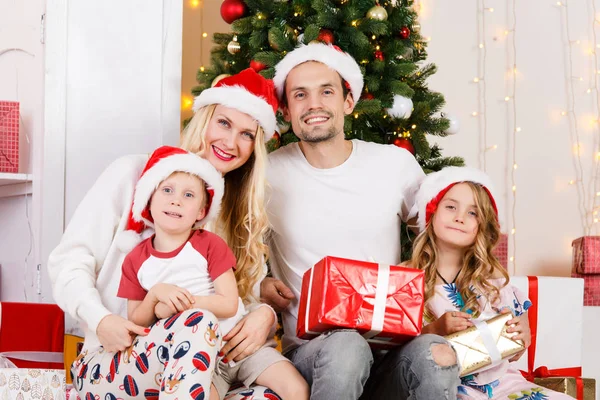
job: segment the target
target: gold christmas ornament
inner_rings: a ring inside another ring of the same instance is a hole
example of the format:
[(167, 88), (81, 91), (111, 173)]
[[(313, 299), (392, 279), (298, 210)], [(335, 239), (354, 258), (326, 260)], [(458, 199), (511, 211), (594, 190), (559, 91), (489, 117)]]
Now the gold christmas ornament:
[(230, 54), (235, 54), (239, 52), (241, 47), (239, 43), (238, 41), (237, 43), (237, 36), (234, 36), (232, 41), (229, 42), (227, 46), (227, 49)]
[(419, 32), (421, 28), (421, 25), (420, 24), (415, 22), (411, 26), (411, 30), (414, 32)]
[(384, 7), (380, 6), (381, 5), (377, 5), (373, 7), (367, 12), (367, 17), (371, 19), (382, 21), (383, 21), (387, 20), (388, 16), (387, 12)]
[(214, 78), (214, 79), (211, 84), (211, 87), (213, 87), (221, 80), (232, 75), (228, 74), (221, 74)]

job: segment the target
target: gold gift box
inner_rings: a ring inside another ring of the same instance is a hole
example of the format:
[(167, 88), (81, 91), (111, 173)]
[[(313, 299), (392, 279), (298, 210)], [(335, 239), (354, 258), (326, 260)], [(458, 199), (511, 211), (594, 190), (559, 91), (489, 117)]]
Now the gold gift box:
[[(577, 398), (577, 393), (576, 378), (572, 377), (550, 377), (546, 378), (535, 378), (534, 383), (545, 388), (569, 395), (574, 398)], [(586, 378), (582, 378), (583, 382), (583, 394), (584, 392), (583, 400), (596, 400), (595, 391), (595, 379)]]
[[(457, 354), (461, 368), (460, 375), (462, 377), (476, 372), (479, 370), (492, 364), (492, 360), (484, 344), (483, 340), (477, 327), (474, 326), (465, 330), (446, 336), (445, 337), (453, 346)], [(502, 359), (508, 358), (525, 349), (523, 341), (510, 338), (517, 333), (507, 333), (506, 330), (509, 327), (505, 324), (514, 317), (509, 313), (507, 314), (501, 314), (485, 321), (491, 333)]]

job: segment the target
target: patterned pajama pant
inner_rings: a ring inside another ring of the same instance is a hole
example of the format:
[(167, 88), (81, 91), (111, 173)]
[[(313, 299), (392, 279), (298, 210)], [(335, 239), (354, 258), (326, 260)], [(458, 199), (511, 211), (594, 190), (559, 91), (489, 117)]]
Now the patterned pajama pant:
[(103, 347), (83, 351), (81, 355), (72, 366), (73, 384), (82, 400), (156, 399), (208, 399), (212, 375), (215, 365), (216, 356), (221, 346), (221, 338), (218, 329), (218, 319), (210, 312), (192, 309), (154, 323), (148, 336), (138, 336), (131, 347), (121, 352), (106, 352)]

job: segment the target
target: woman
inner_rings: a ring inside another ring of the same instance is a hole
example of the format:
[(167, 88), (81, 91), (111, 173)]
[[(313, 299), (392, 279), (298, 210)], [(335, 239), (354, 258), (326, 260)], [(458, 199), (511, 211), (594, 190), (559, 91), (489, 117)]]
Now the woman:
[[(120, 234), (125, 230), (135, 186), (149, 155), (125, 156), (112, 163), (98, 179), (77, 208), (58, 246), (50, 255), (48, 267), (56, 303), (84, 326), (85, 342), (81, 354), (73, 365), (74, 383), (81, 394), (94, 393), (94, 384), (102, 379), (115, 383), (114, 392), (100, 395), (107, 398), (142, 395), (151, 396), (160, 394), (160, 398), (177, 398), (179, 386), (189, 389), (194, 398), (199, 395), (199, 388), (190, 386), (191, 376), (183, 372), (162, 378), (162, 373), (169, 361), (176, 362), (183, 356), (190, 357), (202, 353), (214, 361), (217, 349), (213, 340), (188, 340), (186, 313), (195, 312), (189, 309), (170, 327), (171, 335), (158, 339), (157, 324), (149, 328), (138, 326), (125, 319), (127, 303), (115, 296), (121, 275), (121, 265), (126, 254), (118, 246)], [(225, 191), (220, 216), (212, 229), (224, 238), (237, 257), (236, 275), (240, 296), (248, 303), (253, 297), (252, 288), (261, 279), (267, 252), (263, 237), (269, 226), (262, 206), (264, 199), (266, 151), (263, 143), (275, 133), (277, 102), (272, 82), (249, 69), (224, 79), (214, 87), (203, 91), (194, 104), (195, 115), (181, 137), (181, 147), (207, 159), (225, 177)], [(221, 351), (228, 360), (240, 360), (252, 354), (263, 345), (276, 319), (273, 310), (266, 305), (253, 303), (248, 306), (250, 313), (234, 327), (224, 339), (229, 342)], [(201, 323), (208, 336), (218, 318), (205, 311)], [(200, 368), (190, 373), (210, 373), (212, 368)], [(148, 237), (153, 233), (147, 229), (142, 237)], [(168, 317), (170, 313), (164, 313), (158, 317)], [(131, 356), (135, 357), (135, 362), (128, 362)]]

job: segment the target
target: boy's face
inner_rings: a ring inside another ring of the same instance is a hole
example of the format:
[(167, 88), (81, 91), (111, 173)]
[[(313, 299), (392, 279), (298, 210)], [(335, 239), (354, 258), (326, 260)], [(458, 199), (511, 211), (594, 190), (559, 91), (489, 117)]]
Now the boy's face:
[(316, 143), (329, 140), (339, 134), (343, 134), (344, 117), (352, 112), (355, 103), (349, 93), (344, 99), (341, 76), (323, 63), (310, 61), (299, 65), (292, 69), (286, 78), (285, 88), (287, 99), (287, 105), (283, 110), (285, 119), (291, 123), (294, 132), (302, 141)]
[(156, 230), (171, 234), (183, 233), (191, 228), (195, 222), (204, 218), (206, 211), (205, 207), (206, 201), (206, 193), (204, 182), (194, 175), (180, 172), (175, 172), (162, 182), (154, 193), (150, 201), (150, 211), (153, 218)]
[(473, 192), (468, 184), (460, 183), (453, 186), (445, 195), (440, 202), (432, 218), (433, 228), (437, 239), (438, 245), (444, 245), (456, 248), (466, 249), (474, 243), (479, 227), (479, 218)]

